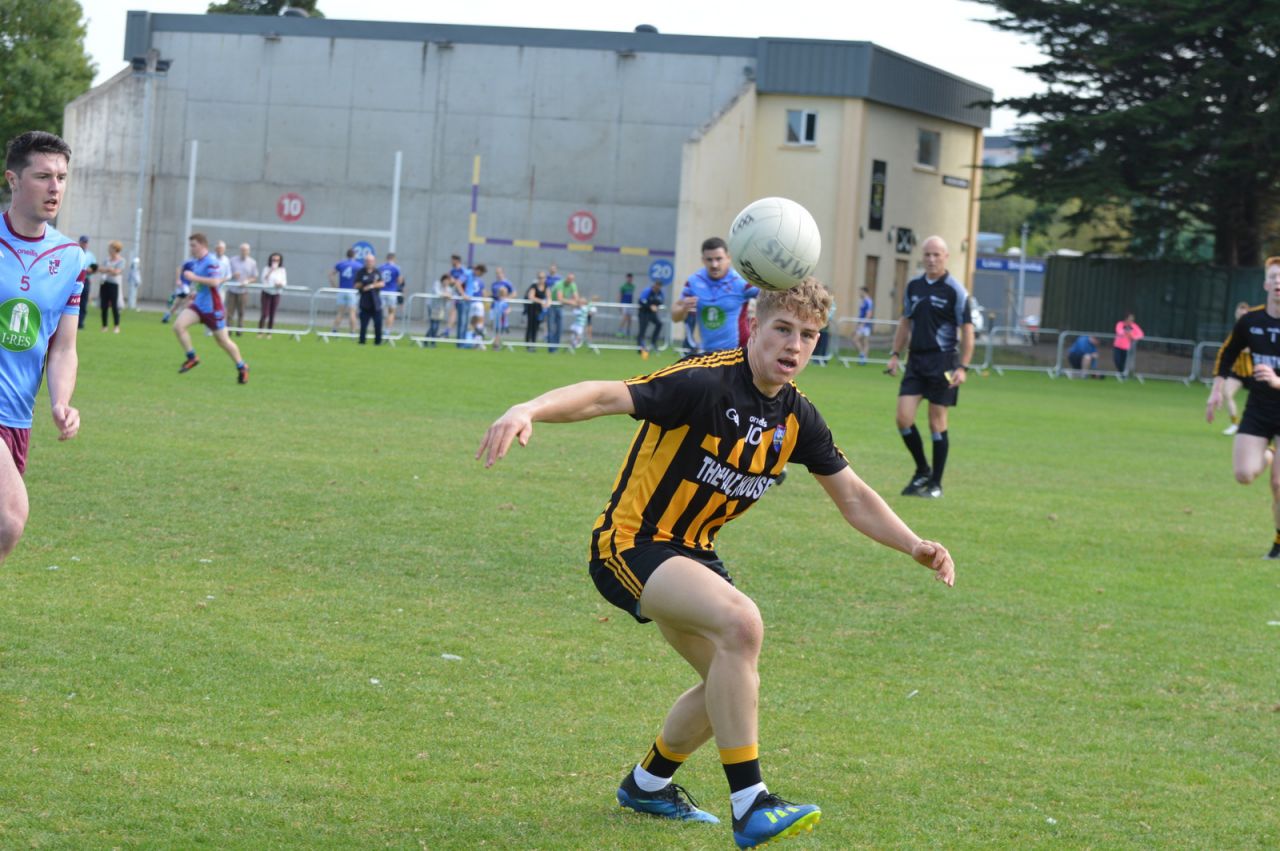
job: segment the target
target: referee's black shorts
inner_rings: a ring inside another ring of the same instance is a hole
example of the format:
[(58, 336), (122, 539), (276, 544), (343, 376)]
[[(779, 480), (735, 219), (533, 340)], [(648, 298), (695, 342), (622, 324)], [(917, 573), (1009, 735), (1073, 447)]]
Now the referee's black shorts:
[(958, 406), (958, 387), (951, 387), (945, 373), (954, 369), (958, 364), (958, 352), (911, 352), (905, 370), (899, 391), (899, 396), (922, 396), (931, 403), (947, 407)]

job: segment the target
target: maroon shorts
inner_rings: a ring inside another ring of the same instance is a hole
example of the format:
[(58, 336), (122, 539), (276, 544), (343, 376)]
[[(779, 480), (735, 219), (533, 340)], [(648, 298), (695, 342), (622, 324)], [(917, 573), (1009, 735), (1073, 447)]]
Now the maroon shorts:
[(8, 448), (19, 473), (24, 475), (26, 465), (29, 443), (30, 430), (16, 428), (0, 425), (0, 438)]

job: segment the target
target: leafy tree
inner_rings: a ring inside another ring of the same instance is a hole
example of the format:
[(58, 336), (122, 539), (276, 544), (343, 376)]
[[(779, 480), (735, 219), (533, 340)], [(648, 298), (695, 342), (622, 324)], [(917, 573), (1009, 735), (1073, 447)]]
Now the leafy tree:
[(87, 91), (96, 70), (83, 47), (86, 31), (82, 18), (82, 8), (77, 0), (0, 0), (0, 143), (32, 129), (61, 134), (65, 104)]
[[(1126, 207), (1131, 253), (1169, 257), (1195, 250), (1197, 241), (1212, 240), (1214, 262), (1230, 266), (1258, 265), (1267, 239), (1266, 226), (1280, 218), (1280, 134), (1280, 0), (997, 0), (978, 0), (1002, 13), (989, 22), (996, 28), (1030, 37), (1049, 59), (1025, 69), (1045, 82), (1044, 92), (997, 101), (998, 105), (1038, 119), (1021, 127), (1022, 141), (1038, 150), (1037, 157), (1009, 165), (1002, 191), (1025, 195), (1041, 205), (1060, 205), (1078, 198), (1078, 207), (1063, 217), (1073, 229), (1094, 221), (1104, 210)], [(1095, 247), (1116, 249), (1115, 233), (1107, 229)]]
[(306, 11), (310, 17), (324, 18), (323, 13), (316, 8), (317, 0), (226, 0), (226, 2), (210, 2), (207, 10), (207, 14), (260, 15), (273, 16), (278, 15), (283, 8), (288, 7), (301, 9)]

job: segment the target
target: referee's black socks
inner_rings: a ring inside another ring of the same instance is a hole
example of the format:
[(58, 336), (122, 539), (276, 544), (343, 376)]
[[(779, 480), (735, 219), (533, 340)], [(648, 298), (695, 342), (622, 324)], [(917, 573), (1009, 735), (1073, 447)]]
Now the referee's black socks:
[(940, 433), (932, 433), (933, 453), (933, 467), (932, 480), (934, 484), (941, 484), (942, 479), (947, 460), (949, 449), (948, 431), (944, 431)]
[(925, 456), (922, 438), (916, 426), (912, 424), (909, 429), (899, 429), (905, 445), (916, 463), (916, 475), (920, 476), (929, 474), (929, 464)]

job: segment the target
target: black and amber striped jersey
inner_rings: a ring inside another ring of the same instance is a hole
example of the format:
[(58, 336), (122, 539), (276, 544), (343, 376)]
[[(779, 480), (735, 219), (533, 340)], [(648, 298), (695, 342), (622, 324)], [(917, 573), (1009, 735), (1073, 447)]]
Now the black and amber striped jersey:
[[(1231, 333), (1218, 352), (1215, 362), (1214, 375), (1229, 377), (1233, 372), (1238, 376), (1251, 376), (1255, 367), (1265, 364), (1280, 372), (1280, 319), (1269, 316), (1263, 305), (1244, 314), (1236, 323)], [(1264, 403), (1280, 412), (1280, 391), (1265, 385), (1250, 383), (1250, 398)], [(1249, 368), (1247, 373), (1242, 372), (1236, 361), (1248, 358)]]
[(719, 529), (753, 505), (773, 483), (788, 462), (800, 464), (819, 476), (834, 474), (848, 465), (820, 414), (793, 383), (786, 385), (774, 398), (765, 397), (754, 384), (744, 351), (740, 348), (687, 358), (656, 372), (626, 381), (640, 424), (617, 477), (611, 497), (592, 530), (592, 558), (604, 560), (641, 543), (668, 542), (694, 550), (711, 551)]

